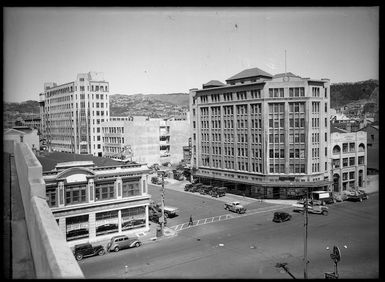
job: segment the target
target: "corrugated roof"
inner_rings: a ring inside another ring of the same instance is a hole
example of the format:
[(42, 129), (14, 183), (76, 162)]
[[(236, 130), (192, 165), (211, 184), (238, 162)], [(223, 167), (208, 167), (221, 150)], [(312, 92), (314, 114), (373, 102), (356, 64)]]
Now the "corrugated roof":
[(258, 68), (250, 68), (252, 69), (247, 69), (227, 79), (226, 81), (238, 79), (251, 77), (260, 76), (265, 76), (272, 77), (274, 76)]

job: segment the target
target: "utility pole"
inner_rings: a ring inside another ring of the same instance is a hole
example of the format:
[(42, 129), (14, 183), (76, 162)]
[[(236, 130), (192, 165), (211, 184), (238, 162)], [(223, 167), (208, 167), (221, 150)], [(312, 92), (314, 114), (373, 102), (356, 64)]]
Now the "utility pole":
[(307, 255), (307, 245), (308, 221), (308, 186), (306, 189), (305, 209), (304, 228), (305, 226), (304, 243), (304, 279), (308, 279), (307, 272), (307, 266), (308, 262)]
[(162, 204), (161, 209), (161, 234), (163, 237), (164, 231), (164, 173), (162, 173), (162, 197), (161, 206)]

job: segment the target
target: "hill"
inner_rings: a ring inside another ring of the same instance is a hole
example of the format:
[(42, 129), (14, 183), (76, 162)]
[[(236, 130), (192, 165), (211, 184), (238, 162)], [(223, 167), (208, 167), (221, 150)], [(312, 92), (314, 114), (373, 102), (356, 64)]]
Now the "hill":
[(330, 88), (331, 96), (331, 108), (338, 108), (348, 104), (354, 101), (363, 100), (372, 100), (378, 98), (378, 90), (379, 84), (378, 80), (368, 80), (366, 81), (357, 82), (351, 83), (339, 83), (331, 84)]

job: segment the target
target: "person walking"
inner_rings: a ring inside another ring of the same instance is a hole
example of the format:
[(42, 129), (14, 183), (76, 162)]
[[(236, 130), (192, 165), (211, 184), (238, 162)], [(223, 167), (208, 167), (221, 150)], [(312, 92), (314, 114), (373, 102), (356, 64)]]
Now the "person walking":
[(190, 215), (189, 223), (188, 226), (193, 226), (193, 222), (192, 215)]

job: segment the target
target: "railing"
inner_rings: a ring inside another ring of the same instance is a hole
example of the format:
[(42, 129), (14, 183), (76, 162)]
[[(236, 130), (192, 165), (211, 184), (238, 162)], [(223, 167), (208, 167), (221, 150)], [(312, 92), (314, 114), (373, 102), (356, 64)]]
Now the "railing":
[(19, 187), (21, 194), (25, 215), (29, 240), (37, 279), (55, 278), (85, 278), (77, 262), (56, 222), (51, 210), (48, 205), (46, 200), (45, 183), (42, 176), (42, 166), (33, 153), (29, 146), (24, 143), (9, 141), (5, 140), (4, 151), (13, 154), (19, 183)]

